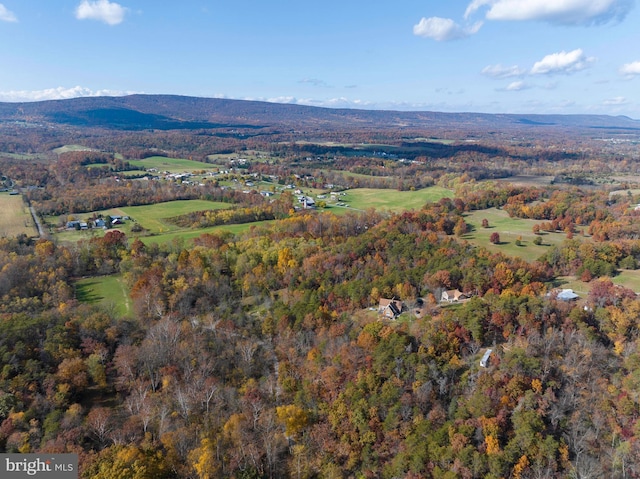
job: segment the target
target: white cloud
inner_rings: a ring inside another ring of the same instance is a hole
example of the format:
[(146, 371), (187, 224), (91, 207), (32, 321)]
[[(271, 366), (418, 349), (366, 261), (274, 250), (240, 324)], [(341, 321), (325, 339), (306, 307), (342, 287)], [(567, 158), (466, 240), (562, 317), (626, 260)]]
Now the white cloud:
[(465, 12), (464, 17), (465, 19), (472, 15), (473, 14), (482, 7), (486, 5), (492, 4), (492, 0), (473, 0), (468, 6)]
[(329, 84), (323, 80), (314, 78), (305, 78), (301, 80), (299, 80), (299, 83), (305, 84), (309, 84), (318, 87), (323, 87), (330, 88)]
[(484, 68), (481, 72), (484, 75), (494, 78), (506, 78), (520, 76), (526, 74), (526, 70), (521, 69), (520, 67), (516, 65), (508, 67), (499, 64), (495, 65), (490, 65)]
[(629, 63), (625, 64), (619, 69), (620, 74), (629, 77), (633, 77), (640, 74), (640, 61), (636, 61)]
[(1, 21), (10, 22), (18, 22), (17, 18), (14, 13), (7, 9), (4, 5), (0, 3), (0, 19)]
[(538, 74), (567, 74), (583, 70), (589, 67), (589, 64), (596, 60), (592, 57), (586, 57), (581, 49), (578, 49), (568, 52), (563, 51), (545, 56), (543, 59), (535, 63), (532, 68), (530, 73), (535, 75)]
[(526, 89), (530, 88), (529, 87), (524, 81), (517, 81), (510, 83), (505, 89), (505, 91), (520, 91)]
[(619, 96), (609, 99), (603, 101), (603, 105), (608, 106), (617, 106), (626, 105), (629, 101), (624, 97)]
[(423, 18), (423, 17), (418, 24), (414, 25), (413, 30), (414, 35), (433, 39), (437, 41), (448, 41), (463, 38), (476, 33), (481, 27), (483, 23), (479, 22), (469, 27), (462, 27), (451, 19), (438, 17)]
[(127, 9), (119, 4), (108, 0), (95, 0), (97, 1), (82, 0), (82, 1), (76, 10), (76, 18), (80, 20), (88, 19), (101, 21), (109, 25), (116, 25), (122, 22), (126, 13)]
[(265, 101), (273, 103), (292, 104), (298, 104), (299, 102), (295, 97), (291, 96), (281, 96), (279, 97), (275, 97), (258, 100), (259, 101)]
[(485, 18), (489, 20), (522, 21), (530, 20), (543, 21), (555, 24), (576, 25), (588, 25), (623, 19), (633, 7), (634, 0), (473, 0), (466, 9), (465, 19), (483, 7), (488, 6), (488, 10)]
[(59, 87), (48, 89), (32, 91), (23, 90), (21, 91), (0, 91), (0, 101), (9, 102), (25, 102), (51, 100), (69, 99), (79, 97), (118, 96), (123, 96), (135, 93), (136, 92), (128, 92), (109, 90), (99, 90), (95, 91), (84, 87), (77, 86), (70, 88)]
[[(281, 96), (277, 97), (247, 97), (241, 98), (241, 100), (271, 102), (269, 103), (289, 104), (324, 107), (331, 108), (378, 108), (375, 103), (357, 99), (353, 100), (343, 97), (324, 99), (302, 98), (298, 98), (294, 96)], [(231, 97), (224, 95), (216, 95), (215, 98), (231, 98)]]

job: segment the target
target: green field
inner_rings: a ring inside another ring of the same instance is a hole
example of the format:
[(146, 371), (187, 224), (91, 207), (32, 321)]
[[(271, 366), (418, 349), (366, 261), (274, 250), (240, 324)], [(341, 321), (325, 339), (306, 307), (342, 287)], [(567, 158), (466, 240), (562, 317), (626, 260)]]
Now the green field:
[[(615, 284), (623, 286), (630, 289), (636, 293), (640, 293), (640, 270), (621, 270), (619, 274), (610, 279)], [(557, 281), (558, 287), (563, 288), (569, 288), (574, 290), (574, 292), (584, 298), (589, 294), (592, 286), (596, 280), (586, 283), (572, 276), (567, 276), (565, 277), (559, 277)]]
[(37, 236), (38, 234), (31, 215), (27, 207), (24, 203), (21, 195), (11, 195), (8, 193), (4, 192), (0, 194), (0, 237), (14, 237), (23, 234), (30, 236)]
[(88, 147), (81, 145), (64, 145), (64, 146), (51, 150), (55, 153), (59, 154), (68, 152), (79, 151), (98, 151), (98, 150)]
[[(117, 208), (101, 211), (81, 214), (77, 215), (78, 219), (87, 219), (95, 214), (128, 216), (134, 221), (126, 221), (123, 225), (119, 225), (117, 229), (121, 230), (130, 238), (138, 235), (130, 231), (133, 225), (138, 224), (147, 230), (140, 234), (147, 235), (178, 234), (200, 234), (193, 230), (181, 228), (167, 221), (168, 218), (197, 211), (224, 209), (233, 206), (227, 203), (198, 200), (182, 200), (148, 205)], [(98, 229), (62, 231), (56, 234), (59, 241), (66, 242), (75, 242), (81, 239), (87, 239), (97, 235), (103, 236), (106, 230)], [(49, 223), (60, 224), (67, 221), (68, 215), (60, 217), (49, 218)]]
[(177, 240), (184, 241), (190, 241), (206, 233), (226, 232), (230, 232), (237, 235), (249, 230), (253, 227), (267, 226), (271, 221), (262, 221), (264, 222), (259, 222), (240, 224), (224, 225), (194, 230), (183, 230), (141, 237), (139, 238), (145, 245), (156, 244), (162, 244)]
[(38, 153), (20, 153), (0, 152), (0, 157), (5, 158), (16, 160), (27, 160), (46, 161), (51, 160), (56, 156), (46, 152)]
[(267, 151), (251, 150), (244, 150), (241, 154), (235, 153), (220, 154), (216, 154), (208, 155), (207, 159), (214, 162), (219, 161), (225, 163), (229, 161), (241, 158), (249, 160), (251, 162), (261, 162), (272, 161), (277, 160), (271, 156)]
[(414, 142), (426, 142), (437, 143), (441, 144), (448, 145), (454, 144), (457, 140), (443, 139), (431, 137), (427, 138), (421, 137), (417, 137), (407, 141)]
[(185, 159), (163, 157), (161, 156), (155, 156), (137, 160), (129, 160), (129, 163), (134, 166), (142, 167), (148, 170), (151, 168), (155, 168), (160, 172), (168, 171), (170, 173), (180, 173), (204, 170), (209, 171), (218, 170), (220, 166), (202, 162)]
[(202, 200), (183, 200), (181, 201), (173, 201), (152, 205), (136, 206), (120, 208), (124, 215), (129, 216), (142, 226), (154, 233), (161, 233), (180, 229), (179, 227), (168, 222), (167, 219), (176, 216), (198, 211), (225, 209), (234, 206), (227, 203)]
[[(533, 225), (541, 221), (509, 217), (505, 211), (494, 208), (484, 210), (474, 211), (465, 215), (465, 222), (472, 226), (473, 231), (461, 237), (472, 243), (495, 252), (500, 252), (512, 256), (520, 257), (528, 261), (533, 261), (539, 258), (547, 252), (550, 245), (559, 245), (566, 240), (566, 233), (544, 233), (540, 235), (543, 241), (541, 245), (534, 245), (533, 242), (536, 236), (533, 232)], [(494, 231), (500, 234), (500, 244), (493, 244), (488, 240)], [(483, 218), (489, 221), (489, 228), (481, 227)], [(521, 246), (517, 246), (515, 242), (521, 236)], [(573, 238), (581, 238), (577, 233)]]
[(640, 270), (622, 270), (618, 275), (612, 278), (612, 282), (619, 285), (624, 286), (632, 290), (637, 293), (640, 293)]
[[(338, 201), (347, 205), (346, 209), (367, 210), (365, 209), (374, 208), (378, 210), (386, 210), (394, 212), (399, 212), (407, 210), (416, 210), (421, 209), (427, 202), (436, 202), (444, 197), (452, 199), (454, 195), (452, 191), (438, 186), (435, 186), (415, 191), (400, 191), (388, 189), (378, 189), (362, 188), (346, 190), (344, 196), (340, 196)], [(340, 207), (335, 206), (332, 210), (334, 212)]]
[(392, 177), (386, 176), (379, 176), (369, 175), (342, 170), (320, 170), (324, 173), (335, 173), (340, 174), (346, 178), (352, 177), (350, 178), (356, 179), (360, 178), (361, 179), (371, 180), (372, 178), (379, 179), (388, 179)]
[(112, 309), (119, 317), (133, 317), (132, 301), (127, 292), (127, 288), (121, 275), (111, 275), (109, 276), (93, 277), (80, 280), (75, 283), (76, 297), (81, 302), (92, 304), (98, 304)]
[(636, 196), (640, 194), (640, 189), (634, 188), (630, 189), (620, 190), (610, 191), (610, 196), (618, 195), (619, 196), (627, 196), (631, 195), (632, 196)]

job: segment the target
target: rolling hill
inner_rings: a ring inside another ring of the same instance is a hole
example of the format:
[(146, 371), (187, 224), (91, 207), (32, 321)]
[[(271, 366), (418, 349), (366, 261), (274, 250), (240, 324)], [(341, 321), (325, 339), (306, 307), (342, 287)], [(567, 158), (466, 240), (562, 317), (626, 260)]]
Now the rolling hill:
[(155, 130), (226, 128), (250, 129), (275, 128), (326, 130), (348, 129), (415, 129), (448, 128), (489, 131), (545, 129), (602, 130), (640, 132), (640, 121), (621, 116), (593, 115), (537, 115), (387, 111), (373, 110), (336, 109), (252, 101), (164, 95), (133, 95), (121, 97), (96, 97), (21, 103), (0, 103), (0, 124), (21, 122), (80, 127), (92, 127), (122, 130)]

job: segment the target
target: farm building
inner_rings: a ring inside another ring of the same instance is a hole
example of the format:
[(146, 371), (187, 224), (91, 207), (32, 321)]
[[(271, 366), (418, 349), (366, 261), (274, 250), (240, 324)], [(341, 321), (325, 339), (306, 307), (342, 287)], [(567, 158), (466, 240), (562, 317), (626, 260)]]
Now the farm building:
[(565, 301), (572, 301), (578, 299), (580, 295), (575, 294), (572, 289), (563, 289), (562, 291), (558, 293), (557, 298), (558, 300)]

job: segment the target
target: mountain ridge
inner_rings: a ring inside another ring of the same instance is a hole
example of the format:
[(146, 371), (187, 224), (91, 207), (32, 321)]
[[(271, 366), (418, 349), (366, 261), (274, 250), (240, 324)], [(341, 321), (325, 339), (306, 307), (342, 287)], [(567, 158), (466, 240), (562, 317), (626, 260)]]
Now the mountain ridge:
[(82, 127), (98, 127), (112, 129), (136, 130), (151, 129), (258, 128), (276, 127), (334, 129), (344, 128), (421, 129), (439, 126), (459, 126), (514, 129), (548, 127), (626, 130), (640, 130), (640, 121), (624, 116), (574, 114), (570, 115), (554, 114), (516, 114), (494, 113), (380, 110), (345, 109), (255, 101), (171, 95), (156, 95), (136, 94), (127, 96), (111, 97), (107, 96), (11, 103), (0, 101), (0, 122), (28, 121)]

